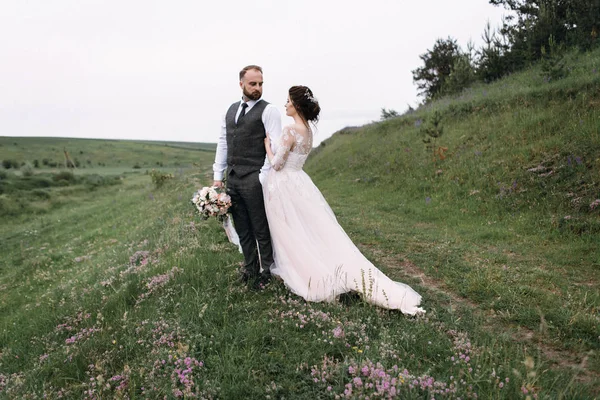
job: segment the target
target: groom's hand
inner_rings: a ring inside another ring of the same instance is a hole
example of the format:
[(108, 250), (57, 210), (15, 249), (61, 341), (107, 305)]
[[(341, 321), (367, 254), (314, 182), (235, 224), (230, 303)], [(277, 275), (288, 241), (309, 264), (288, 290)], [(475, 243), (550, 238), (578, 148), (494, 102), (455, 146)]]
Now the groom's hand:
[(223, 183), (224, 182), (220, 181), (215, 180), (213, 183), (213, 187), (223, 187)]

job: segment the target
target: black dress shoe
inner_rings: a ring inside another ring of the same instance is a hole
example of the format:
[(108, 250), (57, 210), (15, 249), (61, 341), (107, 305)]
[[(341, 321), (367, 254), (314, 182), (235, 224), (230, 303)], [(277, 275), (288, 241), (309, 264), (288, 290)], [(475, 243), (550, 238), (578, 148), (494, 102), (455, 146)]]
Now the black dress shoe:
[(270, 272), (268, 273), (264, 273), (264, 272), (260, 274), (260, 278), (261, 282), (266, 284), (270, 282), (272, 278), (272, 274)]
[(241, 272), (238, 278), (238, 282), (243, 284), (247, 284), (257, 279), (256, 278), (256, 277), (246, 273)]
[(272, 277), (270, 273), (268, 274), (262, 274), (258, 277), (257, 278), (253, 286), (256, 290), (263, 290), (268, 284), (271, 280)]

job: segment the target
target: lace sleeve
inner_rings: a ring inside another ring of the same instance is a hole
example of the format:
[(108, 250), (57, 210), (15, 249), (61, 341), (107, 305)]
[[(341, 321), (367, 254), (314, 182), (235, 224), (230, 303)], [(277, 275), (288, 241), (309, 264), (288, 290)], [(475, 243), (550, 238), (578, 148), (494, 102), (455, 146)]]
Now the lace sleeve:
[(294, 132), (290, 128), (286, 126), (283, 130), (282, 135), (273, 158), (271, 161), (271, 164), (274, 170), (278, 171), (283, 168), (288, 157), (289, 153), (292, 148), (295, 141), (294, 136)]

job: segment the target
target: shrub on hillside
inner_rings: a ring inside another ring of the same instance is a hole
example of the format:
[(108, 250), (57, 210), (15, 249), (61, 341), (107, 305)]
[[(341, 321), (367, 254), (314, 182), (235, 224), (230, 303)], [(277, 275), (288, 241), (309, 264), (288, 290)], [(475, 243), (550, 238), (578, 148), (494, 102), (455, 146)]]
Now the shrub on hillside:
[(163, 173), (154, 169), (150, 172), (152, 182), (153, 182), (156, 188), (160, 188), (161, 187), (169, 180), (174, 178), (174, 174)]
[(2, 165), (5, 169), (9, 169), (12, 168), (16, 169), (20, 167), (19, 161), (7, 159), (2, 161)]
[(568, 72), (566, 66), (566, 62), (562, 54), (562, 50), (556, 44), (552, 36), (550, 36), (548, 47), (543, 46), (541, 50), (542, 52), (542, 56), (540, 64), (541, 72), (542, 77), (548, 82), (561, 79), (567, 76)]
[(387, 110), (385, 108), (381, 108), (381, 114), (380, 119), (383, 120), (384, 120), (397, 117), (399, 116), (399, 113), (395, 110), (391, 109)]
[(90, 174), (83, 177), (83, 184), (85, 184), (88, 189), (93, 190), (98, 187), (105, 186), (110, 186), (121, 183), (121, 176), (104, 176), (97, 174)]
[(450, 75), (444, 80), (440, 93), (443, 94), (454, 94), (462, 92), (465, 89), (473, 84), (476, 80), (476, 73), (475, 69), (471, 63), (469, 56), (466, 54), (462, 54), (455, 59)]
[(68, 171), (63, 171), (56, 174), (53, 176), (53, 180), (57, 182), (61, 181), (65, 181), (69, 183), (71, 183), (75, 182), (76, 178), (75, 176), (72, 172)]
[(25, 213), (30, 211), (29, 202), (25, 198), (21, 197), (8, 197), (2, 196), (0, 199), (0, 216), (17, 216)]
[(12, 185), (11, 187), (17, 190), (23, 190), (27, 191), (39, 188), (47, 188), (55, 185), (51, 180), (46, 177), (36, 176), (32, 176), (30, 177), (23, 177), (21, 178), (17, 177), (12, 181)]
[(34, 173), (33, 168), (30, 163), (26, 163), (25, 165), (20, 168), (20, 170), (23, 176), (26, 177), (32, 176)]
[(19, 207), (17, 206), (13, 200), (5, 197), (0, 197), (0, 216), (16, 215), (18, 212)]
[(442, 117), (440, 112), (436, 110), (430, 119), (426, 121), (426, 123), (421, 126), (421, 132), (426, 137), (422, 140), (426, 144), (426, 149), (431, 152), (434, 165), (438, 159), (442, 160), (445, 159), (444, 152), (448, 149), (445, 147), (438, 146), (437, 141), (443, 134), (444, 130), (441, 123)]
[(35, 189), (31, 191), (32, 196), (39, 199), (43, 200), (47, 200), (51, 198), (51, 196), (49, 192), (45, 190), (41, 189)]

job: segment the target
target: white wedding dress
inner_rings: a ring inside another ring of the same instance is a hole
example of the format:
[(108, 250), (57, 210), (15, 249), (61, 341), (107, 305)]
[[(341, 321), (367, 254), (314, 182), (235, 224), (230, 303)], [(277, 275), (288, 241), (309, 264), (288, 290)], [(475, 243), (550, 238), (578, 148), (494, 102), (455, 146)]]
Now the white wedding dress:
[[(303, 170), (303, 166), (312, 148), (312, 131), (304, 136), (288, 126), (283, 129), (281, 141), (272, 161), (272, 167), (263, 186), (265, 206), (271, 233), (275, 260), (275, 266), (271, 268), (272, 274), (280, 277), (291, 291), (309, 301), (334, 301), (340, 294), (352, 291), (358, 292), (367, 302), (389, 309), (397, 309), (406, 314), (412, 315), (425, 311), (419, 307), (421, 296), (408, 285), (393, 281), (372, 264), (356, 247), (340, 225), (322, 194)], [(294, 139), (288, 147), (280, 145), (290, 134)]]

